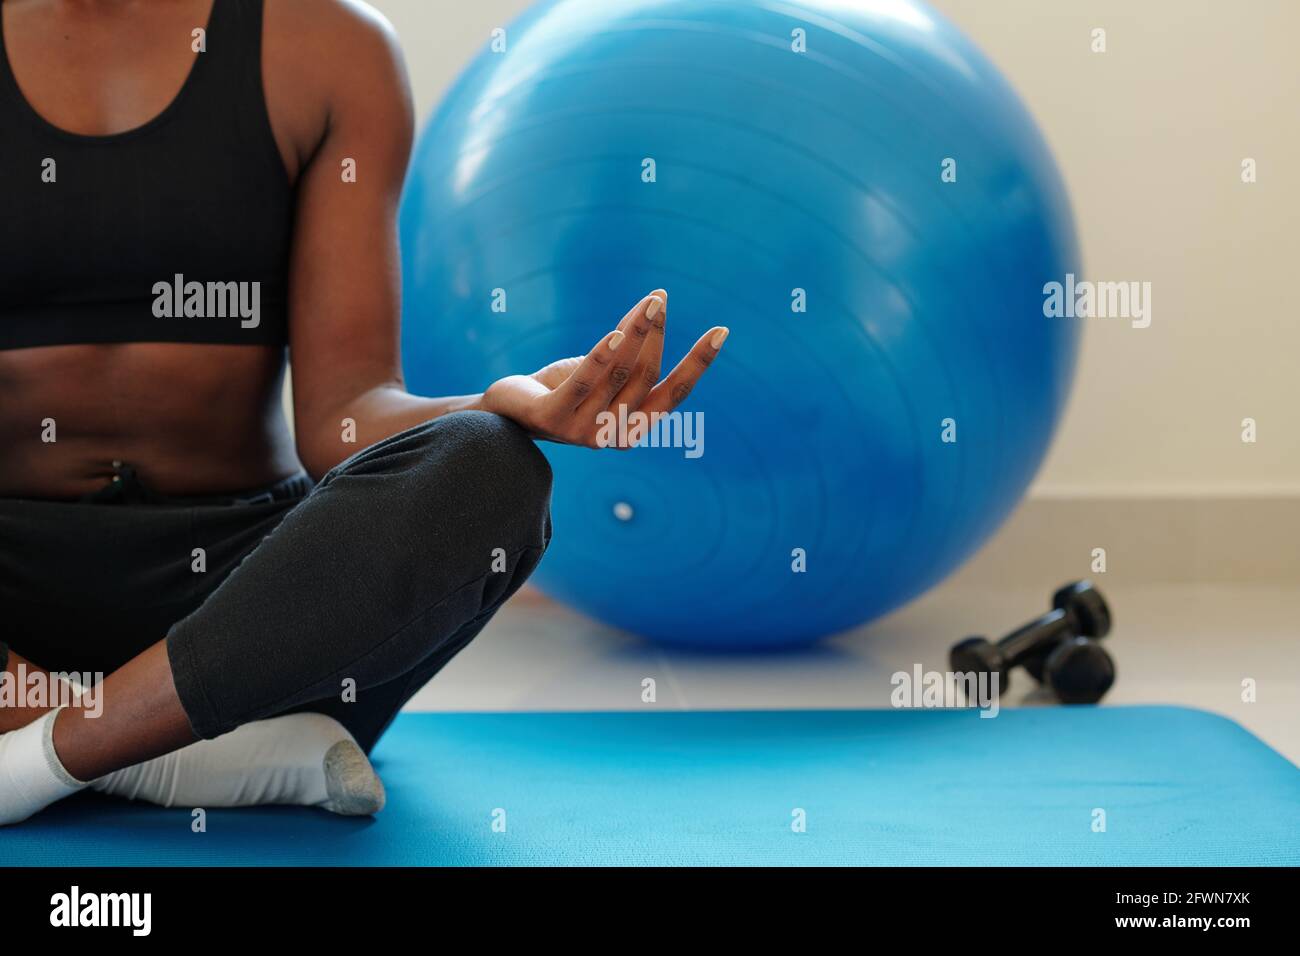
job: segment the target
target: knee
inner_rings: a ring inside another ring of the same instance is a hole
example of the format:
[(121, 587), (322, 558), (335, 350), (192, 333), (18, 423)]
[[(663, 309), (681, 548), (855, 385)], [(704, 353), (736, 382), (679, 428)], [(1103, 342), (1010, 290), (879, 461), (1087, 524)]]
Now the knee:
[(522, 427), (496, 414), (478, 411), (447, 414), (378, 442), (334, 469), (322, 481), (337, 520), (365, 535), (378, 535), (436, 546), (443, 557), (459, 552), (476, 553), (484, 547), (514, 552), (526, 548), (545, 548), (550, 538), (551, 469), (545, 457)]
[(550, 503), (553, 473), (545, 456), (525, 430), (512, 421), (490, 412), (472, 411), (445, 415), (427, 424), (422, 459), (416, 477), (427, 504), (435, 509), (444, 502), (466, 518), (468, 537), (492, 539), (504, 548), (526, 546), (545, 547), (550, 537)]

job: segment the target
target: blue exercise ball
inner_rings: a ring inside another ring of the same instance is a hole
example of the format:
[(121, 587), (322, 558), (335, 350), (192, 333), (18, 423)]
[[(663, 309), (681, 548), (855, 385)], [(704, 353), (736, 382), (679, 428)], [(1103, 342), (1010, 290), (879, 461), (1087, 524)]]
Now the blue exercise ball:
[(1007, 83), (969, 40), (928, 6), (903, 0), (557, 0), (532, 7), (470, 65), (421, 134), (402, 206), (405, 371), (411, 388), (436, 395), (478, 391), (495, 379), (587, 351), (638, 299), (660, 285), (669, 291), (667, 363), (715, 323), (732, 329), (722, 355), (682, 408), (704, 426), (698, 457), (681, 448), (645, 447), (622, 453), (545, 445), (555, 473), (553, 543), (533, 580), (548, 594), (610, 624), (661, 642), (703, 648), (767, 648), (805, 644), (893, 610), (952, 572), (998, 527), (1021, 496), (1046, 451), (1074, 373), (1078, 331), (1072, 320), (1044, 317), (1044, 285), (1079, 269), (1072, 219), (1062, 182), (1039, 132)]

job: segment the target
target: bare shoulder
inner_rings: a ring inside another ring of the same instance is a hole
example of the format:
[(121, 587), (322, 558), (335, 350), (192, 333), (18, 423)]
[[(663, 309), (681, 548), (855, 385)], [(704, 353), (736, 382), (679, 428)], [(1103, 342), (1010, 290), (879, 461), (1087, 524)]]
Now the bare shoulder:
[(269, 0), (264, 4), (267, 40), (283, 48), (286, 55), (292, 55), (291, 47), (326, 73), (362, 74), (368, 69), (390, 69), (401, 66), (400, 46), (394, 29), (387, 19), (370, 5), (359, 0)]
[(394, 27), (377, 10), (360, 0), (269, 0), (265, 3), (264, 58), (268, 102), (274, 125), (287, 131), (305, 162), (329, 130), (342, 124), (376, 130), (388, 129), (400, 139), (411, 128), (411, 100), (405, 64)]

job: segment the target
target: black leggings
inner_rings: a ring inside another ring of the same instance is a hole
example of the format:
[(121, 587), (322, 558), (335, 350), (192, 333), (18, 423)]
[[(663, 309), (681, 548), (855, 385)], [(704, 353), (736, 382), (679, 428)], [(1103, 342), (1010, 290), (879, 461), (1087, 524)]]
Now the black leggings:
[(333, 715), (369, 751), (404, 703), (473, 638), (534, 569), (550, 540), (550, 469), (543, 454), (519, 426), (487, 412), (449, 414), (378, 442), (335, 467), (312, 489), (305, 476), (253, 494), (221, 499), (169, 500), (150, 493), (127, 473), (97, 499), (77, 503), (0, 498), (0, 667), (12, 650), (46, 670), (110, 673), (164, 636), (178, 694), (196, 735), (209, 739), (249, 721), (299, 710)]

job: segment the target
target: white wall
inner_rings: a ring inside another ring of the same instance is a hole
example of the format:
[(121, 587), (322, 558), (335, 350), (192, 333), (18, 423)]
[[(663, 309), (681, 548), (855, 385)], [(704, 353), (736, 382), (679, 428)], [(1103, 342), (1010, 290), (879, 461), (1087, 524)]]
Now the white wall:
[[(965, 29), (1009, 77), (1045, 130), (1071, 190), (1090, 278), (1152, 282), (1152, 326), (1136, 330), (1123, 320), (1089, 319), (1074, 401), (1034, 492), (1047, 497), (1300, 495), (1300, 328), (1293, 290), (1300, 224), (1300, 76), (1293, 47), (1300, 32), (1299, 0), (939, 0), (934, 5)], [(421, 117), (426, 117), (457, 73), (484, 45), (492, 28), (506, 24), (529, 3), (520, 0), (373, 0), (402, 35)], [(1239, 181), (1242, 158), (1257, 160), (1260, 180), (1251, 186)], [(1258, 443), (1240, 441), (1240, 422), (1247, 416), (1258, 420)], [(1090, 31), (1097, 26), (1107, 30), (1107, 53), (1092, 54)]]

